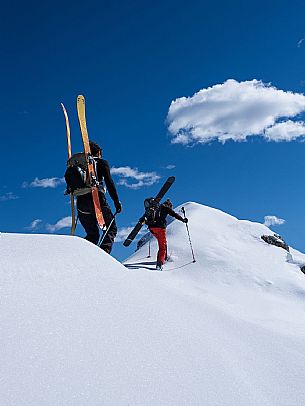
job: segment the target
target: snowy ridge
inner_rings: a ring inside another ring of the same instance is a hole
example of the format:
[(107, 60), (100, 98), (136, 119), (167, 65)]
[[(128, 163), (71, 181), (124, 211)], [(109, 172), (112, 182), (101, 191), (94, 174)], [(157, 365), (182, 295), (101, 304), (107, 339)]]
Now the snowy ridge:
[[(170, 283), (178, 283), (183, 285), (183, 289), (195, 294), (201, 289), (205, 291), (207, 296), (213, 295), (212, 304), (218, 303), (222, 310), (228, 311), (232, 307), (235, 315), (243, 316), (247, 320), (258, 317), (260, 324), (265, 318), (268, 325), (273, 324), (273, 318), (281, 319), (284, 326), (294, 318), (301, 331), (305, 333), (303, 325), (303, 305), (305, 298), (305, 279), (298, 265), (305, 262), (305, 255), (291, 248), (291, 254), (282, 249), (266, 244), (260, 237), (264, 234), (274, 234), (271, 230), (262, 224), (238, 219), (219, 210), (195, 203), (189, 202), (184, 205), (189, 221), (189, 227), (197, 261), (193, 265), (191, 253), (185, 226), (182, 222), (175, 221), (169, 225), (167, 230), (169, 253), (174, 262), (165, 263), (164, 270), (173, 270)], [(142, 262), (147, 255), (148, 249), (146, 244), (127, 260), (126, 264), (131, 264), (134, 269), (143, 266), (152, 270), (154, 265), (135, 265)], [(152, 259), (156, 258), (157, 244), (153, 238), (151, 244)], [(279, 313), (278, 308), (280, 303), (283, 308)], [(289, 309), (290, 303), (294, 303), (293, 309)], [(174, 210), (179, 211), (182, 205)], [(274, 327), (279, 328), (278, 322)]]
[(305, 277), (294, 262), (305, 263), (305, 255), (291, 249), (293, 259), (282, 249), (265, 244), (259, 237), (270, 232), (264, 225), (242, 221), (220, 211), (194, 203), (186, 203), (185, 206), (197, 262), (193, 263), (184, 224), (175, 220), (168, 227), (169, 250), (172, 260), (164, 267), (171, 272), (158, 272), (152, 269), (157, 243), (151, 239), (152, 258), (147, 259), (148, 249), (147, 243), (126, 261), (127, 268), (91, 244), (77, 237), (0, 234), (1, 338), (0, 391), (1, 405), (93, 405), (173, 405), (212, 406), (277, 405), (304, 404), (305, 327)]
[[(262, 224), (238, 219), (219, 210), (195, 203), (189, 202), (184, 205), (188, 217), (192, 241), (197, 259), (197, 263), (191, 265), (186, 263), (193, 262), (185, 226), (181, 222), (175, 221), (168, 226), (167, 231), (169, 254), (174, 260), (174, 266), (169, 263), (165, 265), (165, 270), (178, 268), (186, 264), (187, 270), (197, 270), (204, 278), (205, 282), (212, 281), (219, 283), (250, 285), (267, 286), (273, 285), (276, 290), (280, 289), (286, 292), (296, 289), (304, 289), (304, 278), (299, 268), (294, 262), (291, 255), (284, 250), (266, 244), (260, 237), (264, 234), (274, 234), (271, 230)], [(126, 261), (126, 263), (135, 262), (148, 255), (148, 247), (144, 245)], [(305, 255), (292, 249), (293, 257), (298, 259), (297, 263), (305, 263)], [(156, 240), (152, 237), (151, 241), (153, 258), (156, 256), (157, 246)], [(181, 205), (174, 210), (180, 211)]]

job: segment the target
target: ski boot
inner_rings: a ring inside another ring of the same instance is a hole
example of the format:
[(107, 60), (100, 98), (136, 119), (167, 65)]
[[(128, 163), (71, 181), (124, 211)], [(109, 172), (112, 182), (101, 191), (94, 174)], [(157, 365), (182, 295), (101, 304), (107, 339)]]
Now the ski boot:
[(161, 262), (159, 261), (157, 261), (156, 268), (156, 270), (162, 271), (163, 270), (163, 266)]

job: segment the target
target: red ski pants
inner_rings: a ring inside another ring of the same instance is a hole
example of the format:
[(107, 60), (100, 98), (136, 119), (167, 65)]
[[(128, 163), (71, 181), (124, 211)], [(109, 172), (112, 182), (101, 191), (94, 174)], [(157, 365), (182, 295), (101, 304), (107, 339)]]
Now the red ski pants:
[(165, 228), (154, 227), (150, 227), (150, 231), (156, 238), (158, 242), (159, 250), (157, 256), (157, 261), (162, 263), (160, 264), (164, 264), (167, 252), (166, 230)]

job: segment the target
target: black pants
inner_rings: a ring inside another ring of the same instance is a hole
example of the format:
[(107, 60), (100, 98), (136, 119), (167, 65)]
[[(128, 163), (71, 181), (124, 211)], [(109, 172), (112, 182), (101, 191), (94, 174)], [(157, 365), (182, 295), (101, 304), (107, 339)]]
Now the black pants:
[[(85, 239), (93, 243), (94, 244), (98, 244), (100, 236), (99, 227), (97, 222), (95, 213), (94, 206), (91, 194), (86, 194), (77, 198), (77, 203), (78, 215), (80, 222), (84, 228), (87, 234)], [(111, 252), (115, 237), (117, 233), (117, 229), (116, 224), (114, 219), (108, 232), (103, 241), (101, 247), (105, 252), (109, 253)], [(107, 229), (114, 216), (104, 196), (101, 193), (99, 194), (100, 198), (101, 208)]]

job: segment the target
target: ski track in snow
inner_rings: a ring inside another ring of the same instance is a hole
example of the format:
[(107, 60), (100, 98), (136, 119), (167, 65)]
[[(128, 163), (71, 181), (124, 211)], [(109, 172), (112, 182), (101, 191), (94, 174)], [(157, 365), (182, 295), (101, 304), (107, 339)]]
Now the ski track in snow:
[(151, 258), (147, 258), (148, 252), (147, 244), (125, 261), (127, 268), (88, 242), (77, 237), (33, 235), (0, 234), (1, 352), (0, 375), (0, 392), (1, 406), (72, 405), (130, 405), (253, 406), (281, 406), (305, 404), (304, 378), (305, 366), (305, 278), (298, 266), (305, 262), (305, 255), (291, 248), (291, 257), (286, 251), (263, 242), (259, 236), (272, 233), (265, 225), (239, 220), (220, 211), (194, 203), (185, 204), (196, 260), (193, 264), (185, 225), (175, 220), (168, 227), (169, 252), (173, 262), (165, 263), (164, 272), (154, 270), (157, 245), (155, 239), (151, 239)]

